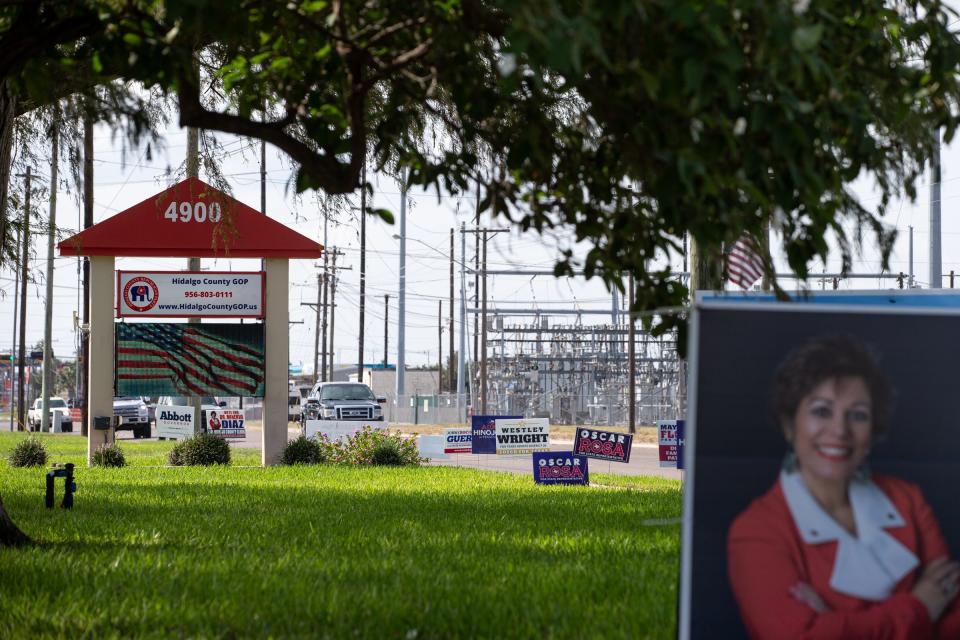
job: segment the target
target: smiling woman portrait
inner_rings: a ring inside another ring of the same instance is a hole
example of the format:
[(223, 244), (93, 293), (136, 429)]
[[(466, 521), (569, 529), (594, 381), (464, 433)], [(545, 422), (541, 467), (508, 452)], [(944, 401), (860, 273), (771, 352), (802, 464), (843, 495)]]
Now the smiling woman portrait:
[(789, 448), (776, 483), (737, 517), (728, 533), (728, 577), (744, 623), (751, 638), (890, 639), (960, 638), (960, 565), (952, 559), (935, 516), (917, 486), (895, 477), (871, 473), (867, 463), (871, 445), (888, 430), (894, 391), (868, 348), (857, 339), (845, 336), (815, 337), (789, 353), (775, 373), (771, 402), (774, 416)]

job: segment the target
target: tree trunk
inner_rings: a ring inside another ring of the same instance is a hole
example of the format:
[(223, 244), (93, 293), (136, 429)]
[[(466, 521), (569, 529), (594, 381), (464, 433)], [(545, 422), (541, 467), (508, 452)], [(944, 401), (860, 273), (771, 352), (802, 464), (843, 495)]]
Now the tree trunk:
[(13, 127), (17, 104), (15, 94), (10, 90), (8, 80), (3, 80), (0, 84), (0, 266), (5, 262), (9, 231), (7, 208), (8, 190), (11, 166)]
[(32, 540), (18, 528), (8, 516), (3, 505), (2, 500), (0, 500), (0, 547), (15, 546), (20, 546), (32, 543)]

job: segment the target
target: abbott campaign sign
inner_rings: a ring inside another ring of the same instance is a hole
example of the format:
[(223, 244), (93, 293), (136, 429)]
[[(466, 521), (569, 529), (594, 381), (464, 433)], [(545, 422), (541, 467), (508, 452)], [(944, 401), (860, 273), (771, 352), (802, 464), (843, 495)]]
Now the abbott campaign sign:
[(264, 272), (182, 271), (173, 272), (163, 271), (151, 272), (117, 271), (117, 317), (211, 317), (264, 318)]
[(540, 452), (532, 454), (534, 481), (540, 484), (564, 484), (585, 485), (589, 484), (588, 467), (588, 458), (576, 455), (572, 452)]
[(550, 450), (549, 423), (548, 418), (534, 418), (517, 420), (497, 419), (495, 423), (496, 455), (519, 455)]
[(187, 406), (161, 406), (157, 408), (156, 415), (157, 434), (159, 438), (182, 439), (189, 438), (194, 435), (193, 421), (194, 417), (194, 408)]
[(574, 450), (576, 454), (603, 460), (628, 463), (630, 458), (633, 436), (628, 434), (585, 428), (578, 428), (575, 435)]

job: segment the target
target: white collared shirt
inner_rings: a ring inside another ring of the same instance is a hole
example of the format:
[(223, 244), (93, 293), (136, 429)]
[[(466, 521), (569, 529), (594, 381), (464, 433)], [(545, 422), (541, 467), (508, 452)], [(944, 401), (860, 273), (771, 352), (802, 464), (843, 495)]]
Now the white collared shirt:
[(857, 536), (851, 534), (826, 513), (809, 491), (799, 471), (781, 471), (780, 485), (794, 521), (804, 542), (808, 544), (818, 544), (836, 540), (838, 544), (830, 585), (835, 591), (865, 600), (880, 601), (887, 599), (899, 581), (919, 564), (918, 558), (907, 548), (884, 529), (905, 526), (904, 519), (884, 493), (869, 479), (852, 480), (849, 487), (849, 498), (856, 526)]

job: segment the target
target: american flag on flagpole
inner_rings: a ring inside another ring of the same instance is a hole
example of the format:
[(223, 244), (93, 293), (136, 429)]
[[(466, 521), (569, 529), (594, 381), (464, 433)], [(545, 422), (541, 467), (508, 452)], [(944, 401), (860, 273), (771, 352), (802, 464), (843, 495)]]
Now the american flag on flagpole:
[(738, 239), (727, 255), (727, 269), (728, 279), (746, 291), (763, 276), (764, 270), (764, 265), (757, 242), (753, 237), (745, 234)]

